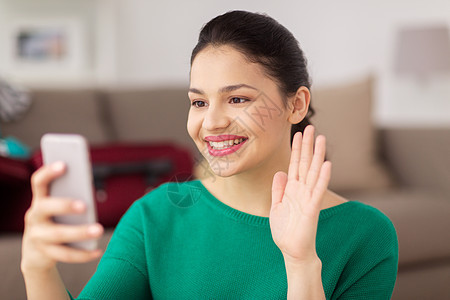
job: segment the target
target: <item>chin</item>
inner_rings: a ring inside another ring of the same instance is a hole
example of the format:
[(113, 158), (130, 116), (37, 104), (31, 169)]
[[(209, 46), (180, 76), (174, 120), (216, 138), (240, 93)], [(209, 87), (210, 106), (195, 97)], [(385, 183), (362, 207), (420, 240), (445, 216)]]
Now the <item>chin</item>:
[(225, 160), (220, 160), (216, 158), (211, 159), (213, 160), (208, 160), (209, 167), (212, 173), (217, 176), (224, 177), (230, 177), (230, 176), (238, 174), (239, 172), (233, 162)]
[(241, 171), (236, 164), (229, 160), (223, 158), (219, 159), (216, 157), (205, 156), (204, 159), (197, 164), (196, 169), (197, 177), (202, 178), (206, 178), (211, 176), (218, 177), (224, 177), (222, 178), (230, 177), (237, 174), (241, 173)]

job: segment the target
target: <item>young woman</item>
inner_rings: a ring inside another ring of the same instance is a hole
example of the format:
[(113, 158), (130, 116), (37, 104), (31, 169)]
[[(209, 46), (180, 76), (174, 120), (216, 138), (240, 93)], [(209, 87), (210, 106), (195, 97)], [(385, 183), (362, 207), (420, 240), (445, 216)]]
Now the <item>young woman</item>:
[[(120, 221), (95, 273), (79, 297), (83, 299), (230, 299), (390, 299), (396, 278), (398, 255), (396, 232), (390, 220), (376, 209), (356, 201), (348, 201), (327, 189), (332, 164), (325, 160), (325, 136), (319, 135), (314, 141), (314, 127), (307, 121), (313, 112), (310, 102), (310, 85), (305, 59), (297, 41), (287, 29), (268, 16), (240, 11), (233, 11), (217, 17), (206, 24), (192, 53), (189, 96), (191, 106), (187, 126), (188, 132), (209, 165), (210, 175), (190, 182), (164, 184), (134, 203)], [(61, 243), (99, 237), (102, 232), (101, 226), (61, 226), (50, 221), (53, 215), (81, 212), (84, 208), (67, 200), (48, 198), (47, 185), (64, 171), (62, 165), (41, 168), (33, 176), (33, 204), (27, 213), (23, 245), (22, 269), (29, 299), (69, 299), (55, 266), (57, 261), (84, 262), (99, 257), (100, 251), (87, 252), (68, 248)]]

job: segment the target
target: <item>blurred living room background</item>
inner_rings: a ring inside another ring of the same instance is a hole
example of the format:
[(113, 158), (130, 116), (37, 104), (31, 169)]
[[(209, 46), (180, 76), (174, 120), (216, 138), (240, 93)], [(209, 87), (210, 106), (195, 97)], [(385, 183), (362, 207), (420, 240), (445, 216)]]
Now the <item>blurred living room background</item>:
[[(41, 165), (39, 140), (44, 132), (80, 133), (87, 137), (92, 146), (93, 164), (113, 164), (102, 157), (107, 153), (128, 153), (130, 168), (114, 168), (102, 184), (96, 186), (100, 218), (109, 229), (103, 241), (104, 247), (120, 215), (132, 202), (121, 197), (121, 187), (131, 188), (138, 177), (147, 177), (128, 197), (138, 197), (155, 185), (182, 173), (185, 179), (204, 176), (208, 172), (186, 131), (188, 106), (189, 59), (202, 25), (215, 16), (236, 9), (267, 13), (289, 29), (298, 40), (305, 53), (313, 83), (311, 104), (317, 111), (312, 120), (319, 133), (327, 135), (329, 156), (334, 165), (330, 188), (352, 200), (365, 202), (380, 209), (393, 221), (398, 233), (400, 252), (399, 272), (393, 299), (450, 299), (450, 4), (449, 0), (396, 0), (236, 1), (76, 0), (0, 0), (0, 219), (0, 272), (3, 279), (0, 283), (0, 297), (6, 299), (25, 299), (24, 287), (20, 272), (20, 241), (23, 228), (23, 214), (30, 202), (29, 177)], [(77, 293), (95, 269), (95, 262), (87, 265), (61, 265), (60, 269), (69, 289)], [(171, 160), (172, 170), (165, 174), (162, 168), (138, 169), (143, 175), (132, 173), (138, 163), (163, 159)], [(107, 217), (114, 205), (120, 206), (112, 219)], [(170, 152), (172, 157), (162, 156)]]

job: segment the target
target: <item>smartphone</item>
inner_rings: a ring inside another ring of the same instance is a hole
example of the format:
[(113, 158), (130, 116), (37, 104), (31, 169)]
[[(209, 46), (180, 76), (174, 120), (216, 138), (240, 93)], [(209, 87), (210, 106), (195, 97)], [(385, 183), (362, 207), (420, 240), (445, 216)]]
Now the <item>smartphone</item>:
[[(80, 200), (84, 202), (86, 206), (86, 211), (82, 214), (63, 215), (54, 217), (54, 221), (58, 223), (75, 225), (88, 224), (92, 224), (97, 222), (96, 208), (94, 198), (93, 174), (90, 159), (88, 144), (87, 140), (83, 136), (76, 134), (67, 134), (47, 133), (42, 136), (41, 141), (41, 147), (44, 165), (48, 165), (58, 161), (64, 162), (66, 168), (64, 174), (56, 179), (50, 184), (49, 191), (50, 196), (69, 198), (75, 200)], [(97, 240), (88, 240), (66, 244), (72, 247), (80, 249), (93, 250), (97, 248)]]

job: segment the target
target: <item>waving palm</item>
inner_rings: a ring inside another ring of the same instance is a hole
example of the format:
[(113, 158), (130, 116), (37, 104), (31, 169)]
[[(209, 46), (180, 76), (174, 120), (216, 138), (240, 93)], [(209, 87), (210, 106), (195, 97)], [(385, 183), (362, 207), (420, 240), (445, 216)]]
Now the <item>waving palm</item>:
[(315, 244), (318, 220), (324, 193), (327, 189), (331, 171), (331, 161), (324, 162), (325, 155), (326, 141), (324, 136), (317, 137), (314, 153), (313, 154), (314, 134), (314, 127), (310, 125), (305, 128), (303, 140), (301, 133), (296, 133), (293, 140), (291, 158), (288, 173), (277, 172), (273, 178), (272, 193), (272, 204), (269, 220), (273, 239), (282, 252), (284, 256), (299, 262), (306, 261), (316, 256)]

